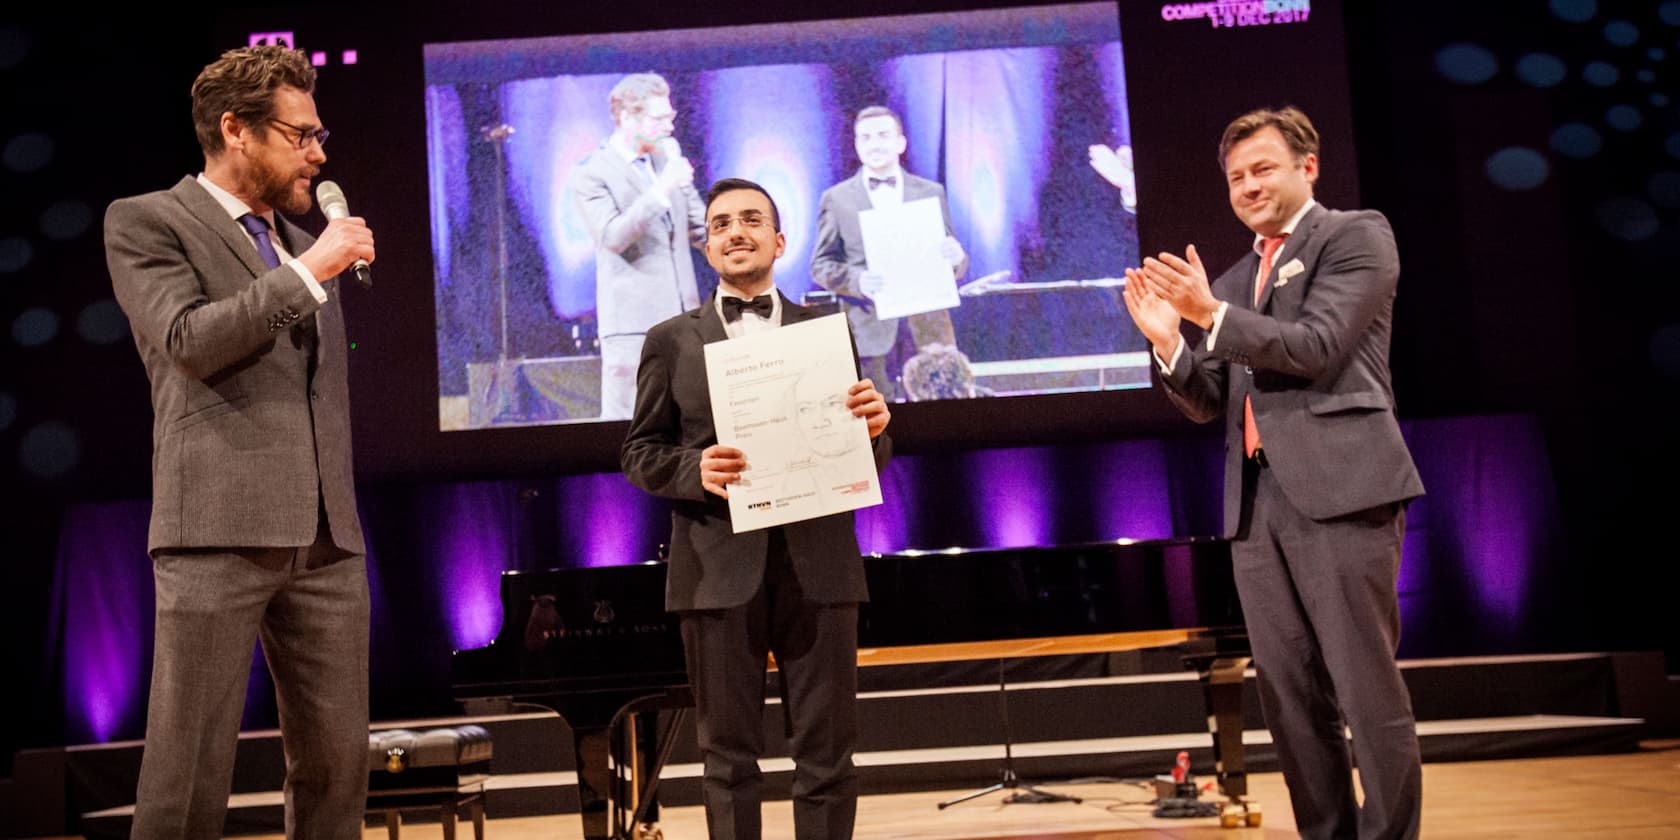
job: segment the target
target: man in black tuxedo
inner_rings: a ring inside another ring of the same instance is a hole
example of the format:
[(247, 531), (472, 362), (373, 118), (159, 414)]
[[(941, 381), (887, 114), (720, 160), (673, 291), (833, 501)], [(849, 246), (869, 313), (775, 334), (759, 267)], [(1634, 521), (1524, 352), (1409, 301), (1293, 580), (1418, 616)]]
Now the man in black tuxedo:
[[(774, 289), (773, 264), (786, 247), (774, 201), (758, 184), (735, 178), (714, 183), (706, 199), (706, 257), (721, 279), (716, 295), (697, 309), (671, 317), (648, 331), (638, 371), (635, 410), (620, 459), (626, 477), (640, 488), (673, 501), (666, 607), (680, 614), (687, 665), (696, 701), (698, 739), (704, 762), (703, 795), (710, 837), (716, 840), (757, 840), (761, 835), (762, 779), (757, 762), (763, 751), (762, 709), (767, 657), (773, 652), (781, 678), (795, 770), (793, 788), (796, 836), (804, 840), (841, 840), (851, 837), (858, 795), (855, 769), (857, 605), (868, 596), (851, 512), (735, 534), (727, 502), (729, 488), (747, 467), (748, 452), (716, 443), (703, 345), (817, 317), (818, 313), (793, 303)], [(865, 378), (848, 389), (846, 405), (852, 415), (866, 419), (878, 471), (890, 457), (889, 409), (871, 381)]]
[[(1336, 211), (1314, 202), (1319, 135), (1302, 111), (1288, 108), (1250, 112), (1228, 125), (1219, 148), (1232, 209), (1255, 236), (1252, 251), (1211, 283), (1193, 245), (1182, 258), (1166, 252), (1128, 271), (1124, 296), (1130, 314), (1152, 343), (1166, 394), (1196, 422), (1226, 418), (1225, 531), (1231, 538), (1235, 578), (1256, 660), (1263, 712), (1274, 737), (1298, 828), (1305, 838), (1413, 838), (1418, 834), (1422, 795), (1420, 756), (1409, 695), (1394, 660), (1401, 628), (1396, 589), (1407, 502), (1424, 491), (1396, 421), (1388, 357), (1399, 261), (1390, 224), (1376, 211)], [(1344, 727), (1351, 731), (1365, 802), (1356, 799)], [(1198, 328), (1193, 346), (1179, 333), (1182, 320)]]

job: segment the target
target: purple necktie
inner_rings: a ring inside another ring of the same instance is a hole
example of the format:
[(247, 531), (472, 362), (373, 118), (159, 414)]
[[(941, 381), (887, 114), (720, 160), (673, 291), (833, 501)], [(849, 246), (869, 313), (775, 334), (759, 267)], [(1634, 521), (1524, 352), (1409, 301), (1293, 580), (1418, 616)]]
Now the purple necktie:
[(267, 267), (271, 269), (278, 268), (281, 264), (269, 235), (270, 226), (262, 217), (255, 214), (247, 214), (240, 216), (238, 221), (252, 236), (260, 256)]

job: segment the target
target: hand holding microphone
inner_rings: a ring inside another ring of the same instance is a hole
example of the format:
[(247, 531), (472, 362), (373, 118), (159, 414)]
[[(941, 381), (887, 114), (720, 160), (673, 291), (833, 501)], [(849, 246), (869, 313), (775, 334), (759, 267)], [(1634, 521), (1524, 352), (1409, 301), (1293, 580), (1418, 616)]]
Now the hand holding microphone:
[(692, 165), (683, 155), (678, 140), (673, 136), (667, 136), (658, 141), (658, 149), (665, 159), (664, 167), (657, 174), (655, 184), (662, 194), (669, 195), (671, 189), (686, 183), (693, 183), (694, 169)]
[[(308, 257), (320, 249), (320, 256), (325, 260), (324, 271), (315, 272), (319, 278), (335, 276), (347, 267), (352, 268), (355, 277), (363, 286), (371, 288), (372, 283), (369, 264), (374, 256), (372, 233), (362, 218), (350, 216), (346, 199), (341, 188), (332, 180), (323, 180), (317, 185), (316, 198), (329, 223), (322, 235), (303, 257)], [(315, 271), (316, 265), (310, 264), (311, 271)]]

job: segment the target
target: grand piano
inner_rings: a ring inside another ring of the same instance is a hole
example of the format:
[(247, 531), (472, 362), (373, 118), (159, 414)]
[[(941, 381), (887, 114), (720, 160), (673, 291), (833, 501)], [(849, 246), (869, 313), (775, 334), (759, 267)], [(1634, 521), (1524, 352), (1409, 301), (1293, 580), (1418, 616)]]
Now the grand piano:
[[(1184, 663), (1200, 675), (1208, 708), (1219, 787), (1232, 804), (1247, 794), (1241, 738), (1242, 679), (1250, 656), (1230, 566), (1228, 541), (1190, 538), (1033, 548), (914, 551), (864, 556), (871, 599), (860, 612), (860, 666), (1110, 651), (1177, 646)], [(588, 840), (630, 840), (655, 806), (657, 782), (682, 711), (691, 705), (677, 619), (663, 610), (665, 566), (658, 562), (623, 566), (504, 572), (501, 581), (504, 623), (490, 646), (456, 651), (451, 666), (455, 697), (470, 711), (484, 712), (524, 705), (552, 709), (572, 727), (584, 834)], [(678, 710), (661, 730), (657, 725), (661, 709)]]

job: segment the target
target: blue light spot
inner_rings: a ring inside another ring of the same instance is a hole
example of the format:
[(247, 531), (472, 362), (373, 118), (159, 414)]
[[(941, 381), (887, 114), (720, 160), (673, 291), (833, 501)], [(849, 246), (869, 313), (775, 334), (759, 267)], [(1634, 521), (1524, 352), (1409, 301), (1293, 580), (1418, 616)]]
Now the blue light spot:
[(1519, 59), (1515, 66), (1516, 73), (1519, 78), (1530, 85), (1543, 88), (1552, 87), (1561, 82), (1567, 75), (1567, 68), (1563, 61), (1555, 56), (1545, 53), (1530, 53)]
[(1614, 46), (1623, 47), (1630, 46), (1637, 42), (1639, 35), (1637, 27), (1630, 22), (1622, 20), (1615, 20), (1606, 23), (1603, 32), (1605, 39)]
[(1670, 170), (1655, 173), (1647, 180), (1647, 192), (1653, 201), (1662, 207), (1673, 208), (1680, 207), (1680, 172)]
[(1672, 134), (1665, 140), (1664, 147), (1666, 152), (1673, 158), (1680, 159), (1680, 133)]
[(1606, 112), (1605, 119), (1611, 128), (1624, 132), (1631, 132), (1638, 129), (1643, 122), (1643, 116), (1637, 109), (1629, 105), (1618, 105), (1612, 107)]
[(1647, 239), (1655, 234), (1660, 226), (1656, 212), (1648, 202), (1631, 197), (1614, 197), (1601, 202), (1596, 209), (1597, 220), (1606, 232), (1622, 240), (1631, 242)]
[(50, 238), (61, 241), (72, 239), (87, 231), (93, 220), (92, 211), (86, 203), (78, 200), (63, 200), (52, 203), (42, 214), (40, 222), (42, 233)]
[(32, 172), (41, 169), (52, 159), (54, 150), (52, 140), (45, 134), (34, 131), (15, 136), (7, 142), (3, 152), (0, 152), (0, 159), (8, 170), (20, 173)]
[(1680, 325), (1672, 324), (1657, 329), (1653, 332), (1649, 345), (1649, 355), (1656, 367), (1671, 380), (1680, 382)]
[(1680, 26), (1680, 2), (1675, 2), (1671, 1), (1662, 3), (1658, 8), (1658, 16), (1665, 23), (1672, 26)]
[(20, 313), (14, 321), (12, 327), (13, 338), (19, 344), (26, 347), (36, 347), (51, 341), (59, 332), (59, 317), (51, 311), (43, 308), (31, 308)]
[(1570, 123), (1559, 127), (1552, 133), (1550, 144), (1555, 151), (1569, 158), (1584, 159), (1595, 156), (1602, 149), (1602, 138), (1598, 131), (1584, 123)]
[(1650, 104), (1656, 108), (1665, 108), (1670, 104), (1670, 99), (1666, 94), (1659, 92), (1655, 92), (1650, 95), (1649, 100)]
[(1660, 62), (1666, 58), (1666, 51), (1660, 47), (1650, 47), (1647, 52), (1647, 56), (1651, 61)]
[(1596, 0), (1550, 0), (1549, 7), (1554, 15), (1561, 20), (1576, 23), (1583, 22), (1592, 18), (1596, 13)]
[(1502, 188), (1513, 191), (1521, 191), (1531, 189), (1543, 183), (1549, 173), (1549, 165), (1543, 155), (1527, 147), (1510, 147), (1491, 154), (1486, 163), (1486, 171), (1491, 181)]
[(60, 421), (49, 421), (31, 429), (23, 436), (19, 449), (19, 458), (26, 470), (41, 478), (57, 478), (71, 471), (80, 460), (80, 438), (73, 429)]
[(0, 431), (4, 431), (10, 428), (17, 416), (18, 403), (15, 396), (9, 392), (0, 392)]
[(1641, 69), (1636, 74), (1636, 79), (1641, 82), (1647, 84), (1651, 83), (1655, 80), (1655, 76), (1654, 72), (1648, 69)]
[(85, 340), (93, 344), (106, 345), (116, 342), (126, 337), (129, 333), (128, 322), (115, 300), (107, 299), (92, 303), (83, 309), (77, 318), (77, 333)]
[(0, 273), (11, 273), (22, 269), (32, 258), (32, 249), (28, 241), (19, 237), (7, 237), (0, 240)]
[(1588, 63), (1583, 69), (1583, 77), (1587, 83), (1599, 87), (1608, 87), (1615, 84), (1620, 79), (1620, 71), (1613, 65), (1600, 61)]
[(1436, 71), (1449, 81), (1461, 84), (1479, 84), (1493, 77), (1498, 69), (1498, 62), (1492, 52), (1480, 46), (1466, 43), (1447, 45), (1436, 53)]

